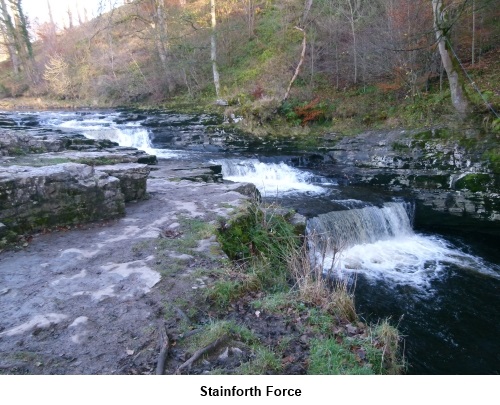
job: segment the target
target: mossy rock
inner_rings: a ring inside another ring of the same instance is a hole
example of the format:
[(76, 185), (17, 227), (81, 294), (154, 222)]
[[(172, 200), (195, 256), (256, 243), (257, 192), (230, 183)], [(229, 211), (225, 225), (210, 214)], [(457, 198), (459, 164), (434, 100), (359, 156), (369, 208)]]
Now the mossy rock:
[(490, 175), (486, 174), (479, 173), (477, 174), (468, 174), (458, 180), (455, 184), (455, 190), (463, 190), (465, 189), (474, 192), (483, 192), (488, 191), (488, 187), (490, 186), (492, 180)]

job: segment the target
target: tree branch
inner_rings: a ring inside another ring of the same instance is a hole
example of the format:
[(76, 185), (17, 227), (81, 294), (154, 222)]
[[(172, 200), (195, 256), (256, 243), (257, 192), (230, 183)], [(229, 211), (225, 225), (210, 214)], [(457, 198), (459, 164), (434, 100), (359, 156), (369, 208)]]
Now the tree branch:
[(197, 361), (202, 355), (214, 349), (220, 345), (227, 337), (227, 335), (223, 335), (223, 336), (219, 338), (207, 346), (197, 351), (184, 363), (178, 367), (175, 373), (176, 374), (181, 374), (182, 370), (186, 368), (190, 369), (193, 363)]

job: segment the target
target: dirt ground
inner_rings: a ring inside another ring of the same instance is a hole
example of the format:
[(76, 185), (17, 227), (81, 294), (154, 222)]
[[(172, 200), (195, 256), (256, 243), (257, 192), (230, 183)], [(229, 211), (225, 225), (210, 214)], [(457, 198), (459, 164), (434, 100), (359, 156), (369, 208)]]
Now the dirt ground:
[[(235, 191), (236, 185), (199, 183), (188, 181), (166, 181), (167, 174), (161, 167), (152, 173), (148, 182), (149, 199), (128, 204), (125, 217), (118, 220), (61, 229), (35, 235), (21, 251), (5, 251), (0, 254), (0, 374), (153, 374), (158, 356), (158, 323), (166, 319), (165, 307), (179, 299), (193, 300), (210, 281), (210, 276), (199, 276), (211, 267), (219, 266), (223, 256), (213, 236), (200, 241), (190, 252), (173, 250), (172, 244), (158, 252), (158, 241), (181, 235), (183, 220), (194, 219), (206, 222), (216, 222), (218, 217), (226, 217), (248, 198)], [(174, 349), (174, 363), (167, 367), (166, 372), (182, 359), (180, 352), (176, 361)], [(179, 310), (177, 318), (186, 317), (185, 313)]]

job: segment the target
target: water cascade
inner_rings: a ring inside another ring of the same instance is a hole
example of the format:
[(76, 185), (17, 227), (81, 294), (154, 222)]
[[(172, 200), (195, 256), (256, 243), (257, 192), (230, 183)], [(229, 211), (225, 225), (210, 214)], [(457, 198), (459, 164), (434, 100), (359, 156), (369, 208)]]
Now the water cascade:
[[(282, 204), (310, 217), (307, 227), (312, 258), (328, 273), (331, 269), (336, 276), (355, 280), (355, 300), (359, 315), (368, 322), (389, 316), (405, 336), (405, 351), (410, 365), (408, 373), (425, 374), (499, 374), (499, 326), (500, 257), (493, 241), (487, 241), (494, 249), (484, 249), (483, 240), (476, 241), (474, 236), (454, 234), (442, 235), (417, 233), (412, 227), (413, 206), (401, 200), (386, 202), (390, 196), (378, 194), (377, 188), (359, 188), (346, 185), (338, 186), (333, 180), (290, 166), (282, 148), (272, 150), (253, 140), (235, 137), (228, 149), (223, 136), (219, 138), (212, 133), (205, 138), (205, 126), (214, 124), (209, 116), (192, 116), (168, 113), (140, 114), (124, 114), (118, 111), (85, 111), (49, 111), (0, 114), (0, 126), (9, 129), (31, 130), (37, 127), (49, 135), (53, 131), (70, 135), (81, 134), (94, 139), (108, 139), (126, 147), (134, 147), (161, 157), (192, 161), (197, 159), (222, 165), (224, 179), (253, 183), (259, 188), (263, 197), (280, 200)], [(300, 156), (294, 163), (305, 165)], [(294, 149), (290, 153), (301, 155), (300, 151)], [(267, 151), (265, 156), (258, 156), (263, 150)]]
[(106, 139), (118, 143), (120, 146), (136, 148), (150, 154), (163, 158), (169, 158), (178, 157), (178, 151), (174, 151), (154, 148), (151, 141), (149, 130), (141, 126), (141, 122), (129, 122), (125, 124), (117, 124), (115, 121), (117, 117), (113, 114), (105, 115), (89, 115), (87, 116), (78, 116), (54, 117), (45, 118), (42, 123), (48, 125), (58, 128), (78, 131), (86, 137), (90, 139)]
[(265, 163), (255, 159), (245, 159), (241, 160), (233, 159), (224, 159), (224, 160), (213, 162), (222, 165), (222, 171), (224, 179), (239, 182), (250, 182), (256, 185), (256, 186), (264, 197), (272, 197), (293, 194), (306, 193), (312, 195), (318, 195), (326, 192), (325, 188), (315, 184), (316, 177), (311, 173), (302, 171), (283, 162), (279, 163)]
[(418, 234), (413, 231), (410, 218), (412, 213), (411, 205), (403, 202), (388, 202), (381, 207), (371, 206), (363, 208), (339, 211), (322, 214), (309, 220), (307, 229), (310, 237), (314, 260), (328, 272), (334, 271), (341, 275), (358, 273), (372, 279), (389, 279), (392, 283), (428, 287), (433, 279), (439, 278), (444, 269), (451, 265), (467, 270), (478, 271), (491, 276), (498, 277), (498, 273), (484, 264), (480, 258), (462, 252), (443, 239), (435, 235), (429, 236)]

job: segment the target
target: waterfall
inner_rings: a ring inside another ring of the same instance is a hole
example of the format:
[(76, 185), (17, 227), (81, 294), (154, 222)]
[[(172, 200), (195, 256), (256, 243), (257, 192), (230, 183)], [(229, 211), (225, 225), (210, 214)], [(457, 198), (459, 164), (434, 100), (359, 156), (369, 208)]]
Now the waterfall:
[(381, 279), (389, 279), (397, 284), (410, 284), (414, 286), (427, 287), (432, 279), (439, 278), (443, 270), (450, 265), (472, 271), (480, 271), (491, 276), (499, 277), (497, 273), (484, 264), (480, 258), (462, 252), (440, 237), (421, 235), (413, 231), (411, 221), (413, 211), (411, 205), (403, 202), (390, 202), (381, 207), (370, 206), (365, 208), (337, 211), (320, 215), (308, 221), (307, 230), (312, 259), (327, 272), (342, 275), (355, 273), (362, 274), (368, 278)]
[(391, 202), (386, 204), (381, 208), (374, 206), (369, 206), (364, 208), (330, 212), (319, 216), (310, 220), (308, 226), (309, 232), (318, 235), (327, 235), (327, 238), (336, 242), (338, 247), (348, 248), (358, 244), (362, 244), (373, 243), (380, 240), (385, 240), (397, 237), (405, 237), (413, 234), (413, 232), (408, 214), (405, 205), (402, 203)]
[(78, 131), (86, 137), (90, 139), (106, 139), (118, 143), (120, 146), (136, 148), (161, 158), (170, 158), (179, 156), (178, 151), (159, 149), (154, 148), (151, 141), (149, 130), (141, 126), (141, 123), (137, 121), (124, 124), (117, 124), (115, 121), (117, 114), (110, 114), (104, 115), (98, 114), (91, 114), (83, 116), (76, 116), (73, 114), (60, 114), (45, 119), (44, 124), (56, 127)]
[(239, 182), (249, 182), (255, 184), (263, 196), (271, 197), (289, 194), (308, 193), (306, 194), (316, 195), (325, 193), (326, 189), (318, 185), (314, 184), (317, 179), (312, 173), (306, 172), (290, 166), (283, 162), (279, 163), (265, 163), (255, 159), (246, 159), (242, 160), (232, 159), (226, 159), (214, 162), (221, 165), (224, 179)]

